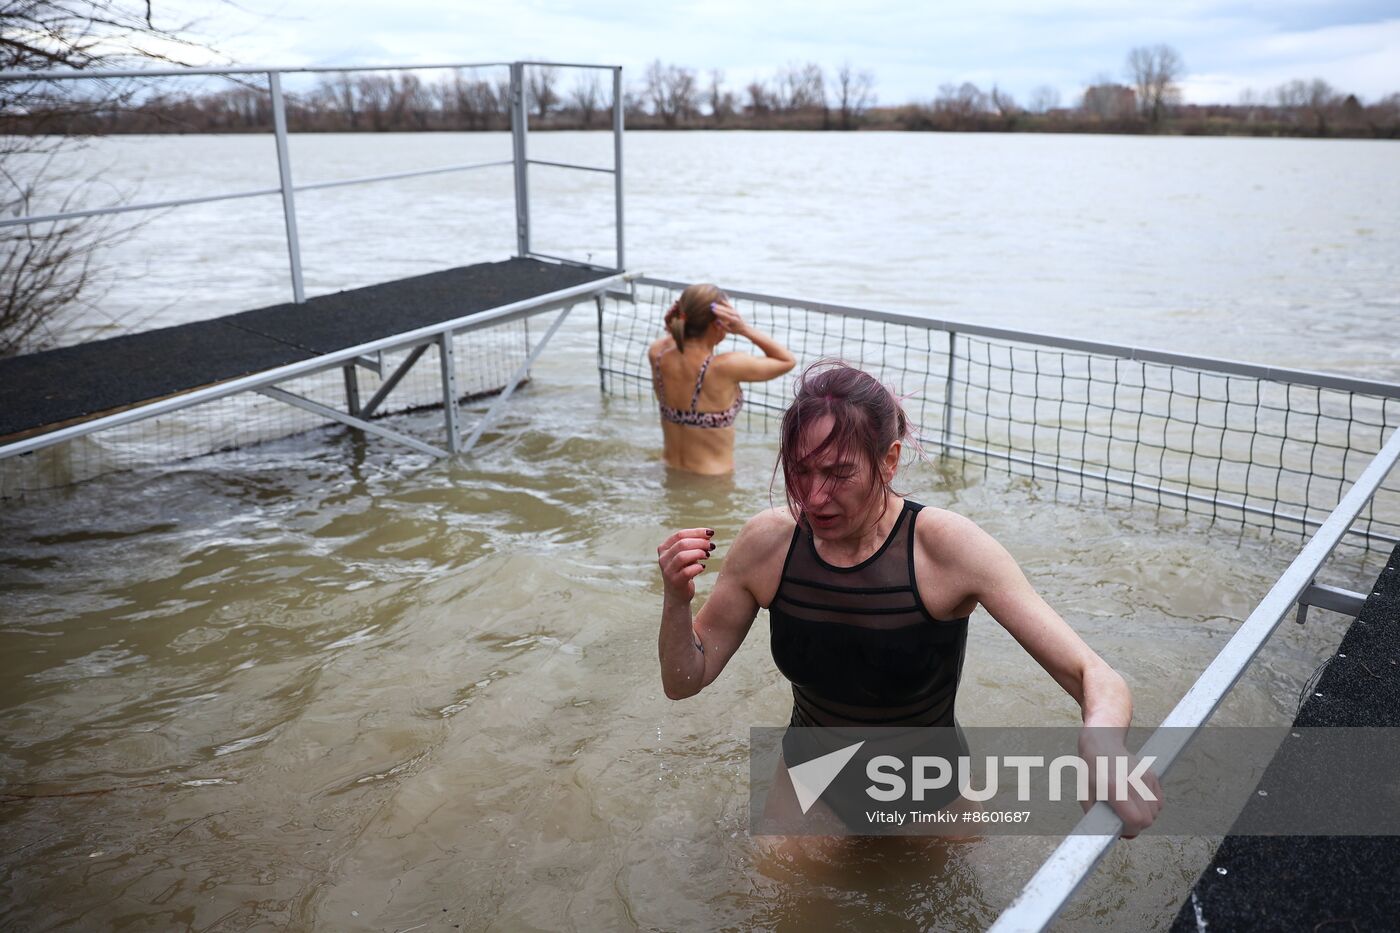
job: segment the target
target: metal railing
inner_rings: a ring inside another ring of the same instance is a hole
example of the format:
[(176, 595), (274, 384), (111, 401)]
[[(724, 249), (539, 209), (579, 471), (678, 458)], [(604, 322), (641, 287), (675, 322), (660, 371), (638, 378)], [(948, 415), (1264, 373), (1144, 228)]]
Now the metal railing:
[[(1088, 489), (1303, 532), (1319, 527), (1390, 431), (1400, 425), (1400, 384), (1207, 357), (728, 289), (752, 322), (791, 347), (802, 364), (837, 356), (873, 372), (903, 395), (919, 440), (927, 448)], [(660, 333), (661, 312), (685, 283), (642, 276), (635, 307), (620, 302), (599, 343), (599, 377), (648, 392), (650, 383), (641, 350)], [(1377, 510), (1352, 530), (1352, 536), (1380, 546), (1400, 542), (1400, 488), (1389, 484)], [(747, 418), (776, 418), (787, 406), (790, 377), (746, 387)]]
[[(623, 174), (622, 142), (624, 129), (622, 67), (531, 61), (511, 63), (511, 112), (513, 136), (517, 216), (517, 252), (519, 256), (537, 258), (588, 266), (592, 264), (533, 250), (531, 243), (529, 169), (532, 165), (598, 173), (612, 174), (614, 182), (615, 263), (611, 268), (617, 272), (625, 269)], [(613, 162), (612, 167), (592, 166), (528, 158), (529, 109), (525, 69), (529, 67), (562, 67), (607, 70), (612, 72), (613, 106), (612, 110)]]
[[(623, 123), (622, 67), (521, 61), (365, 67), (317, 67), (295, 68), (231, 67), (90, 71), (0, 72), (0, 81), (59, 81), (243, 75), (265, 75), (268, 84), (279, 173), (279, 187), (126, 205), (0, 218), (0, 227), (64, 221), (99, 216), (176, 208), (207, 203), (281, 194), (293, 301), (305, 302), (300, 241), (297, 223), (296, 192), (508, 166), (514, 167), (518, 256), (545, 259), (587, 266), (593, 264), (531, 250), (531, 212), (528, 181), (530, 164), (614, 175), (615, 265), (607, 268), (620, 272), (624, 267), (622, 143)], [(510, 74), (510, 110), (513, 150), (512, 159), (453, 165), (298, 185), (294, 183), (282, 75), (296, 73), (340, 73), (475, 68), (508, 66)], [(612, 71), (613, 79), (612, 131), (614, 138), (614, 162), (611, 168), (528, 159), (527, 150), (529, 114), (526, 67), (570, 67)]]
[[(1196, 733), (1212, 715), (1293, 607), (1302, 599), (1325, 562), (1400, 459), (1400, 430), (1396, 430), (1324, 523), (1280, 577), (1267, 594), (1139, 751), (1139, 757), (1155, 757), (1154, 771), (1163, 778)], [(1107, 803), (1098, 802), (1084, 816), (1073, 831), (1044, 862), (1015, 899), (990, 928), (991, 933), (1031, 933), (1047, 928), (1115, 843), (1124, 825)]]

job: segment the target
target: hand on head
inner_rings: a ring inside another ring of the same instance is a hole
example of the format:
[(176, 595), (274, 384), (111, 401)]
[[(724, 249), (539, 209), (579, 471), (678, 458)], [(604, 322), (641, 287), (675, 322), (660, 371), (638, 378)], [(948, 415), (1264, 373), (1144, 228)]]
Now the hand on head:
[(711, 308), (719, 325), (724, 331), (734, 333), (740, 332), (745, 324), (742, 317), (726, 298), (712, 303)]

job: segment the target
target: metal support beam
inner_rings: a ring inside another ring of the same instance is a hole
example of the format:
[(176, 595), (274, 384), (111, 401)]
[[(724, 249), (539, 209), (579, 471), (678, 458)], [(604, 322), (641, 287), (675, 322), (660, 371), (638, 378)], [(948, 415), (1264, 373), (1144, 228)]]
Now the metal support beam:
[(274, 131), (279, 171), (294, 301), (299, 304), (305, 302), (295, 205), (295, 197), (291, 169), (284, 101), (279, 73), (271, 70), (268, 74), (274, 123)]
[(623, 156), (624, 104), (621, 66), (613, 69), (613, 94), (614, 100), (613, 121), (614, 143), (614, 163), (613, 167), (615, 198), (616, 269), (620, 271), (625, 269), (623, 177)]
[(1311, 606), (1344, 614), (1356, 619), (1359, 615), (1366, 599), (1366, 595), (1340, 588), (1314, 582), (1304, 590), (1298, 601), (1300, 608)]
[(448, 452), (427, 444), (416, 439), (392, 430), (343, 413), (314, 401), (294, 394), (274, 386), (266, 386), (255, 390), (260, 394), (302, 409), (329, 420), (333, 420), (365, 432), (409, 447), (435, 457), (447, 456)]
[(426, 352), (431, 343), (423, 343), (414, 348), (412, 352), (399, 366), (381, 386), (364, 406), (361, 414), (367, 418), (373, 415), (379, 406)]
[(346, 404), (347, 412), (353, 416), (359, 416), (361, 412), (357, 366), (348, 364), (343, 367), (346, 395)]
[(462, 446), (462, 453), (470, 452), (485, 431), (491, 427), (503, 412), (506, 403), (527, 375), (532, 364), (548, 343), (573, 308), (571, 304), (562, 309), (558, 316), (525, 360), (508, 381), (505, 388), (492, 404)]
[(512, 134), (517, 234), (517, 257), (526, 258), (530, 251), (530, 212), (529, 207), (527, 141), (528, 121), (525, 75), (525, 63), (513, 62), (510, 69), (510, 107)]
[(595, 302), (597, 310), (597, 362), (599, 374), (600, 393), (606, 394), (606, 381), (604, 347), (604, 302), (603, 295), (595, 296)]
[(955, 365), (955, 349), (956, 331), (948, 330), (948, 350), (947, 373), (945, 383), (944, 408), (942, 423), (942, 454), (947, 455), (949, 451), (948, 447), (951, 435)]
[(456, 385), (455, 356), (452, 340), (452, 333), (448, 331), (440, 335), (437, 340), (439, 350), (447, 447), (450, 452), (455, 454), (461, 451), (458, 411), (458, 394)]

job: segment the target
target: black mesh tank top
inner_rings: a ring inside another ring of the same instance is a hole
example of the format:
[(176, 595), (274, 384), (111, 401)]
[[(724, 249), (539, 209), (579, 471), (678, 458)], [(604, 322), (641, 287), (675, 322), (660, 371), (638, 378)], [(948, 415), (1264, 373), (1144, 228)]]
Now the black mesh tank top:
[(916, 590), (914, 564), (914, 525), (922, 506), (907, 500), (887, 539), (871, 557), (849, 569), (828, 564), (816, 553), (811, 529), (800, 521), (794, 531), (777, 592), (770, 606), (771, 650), (779, 670), (792, 682), (794, 698), (792, 726), (872, 725), (954, 726), (954, 703), (965, 652), (968, 618), (937, 620), (926, 610)]

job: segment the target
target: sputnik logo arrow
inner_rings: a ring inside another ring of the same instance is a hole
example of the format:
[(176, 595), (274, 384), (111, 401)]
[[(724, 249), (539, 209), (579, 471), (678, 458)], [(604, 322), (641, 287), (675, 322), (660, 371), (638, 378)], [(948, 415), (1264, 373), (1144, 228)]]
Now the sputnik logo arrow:
[(862, 741), (787, 769), (795, 791), (801, 810), (804, 815), (842, 770), (864, 743)]

